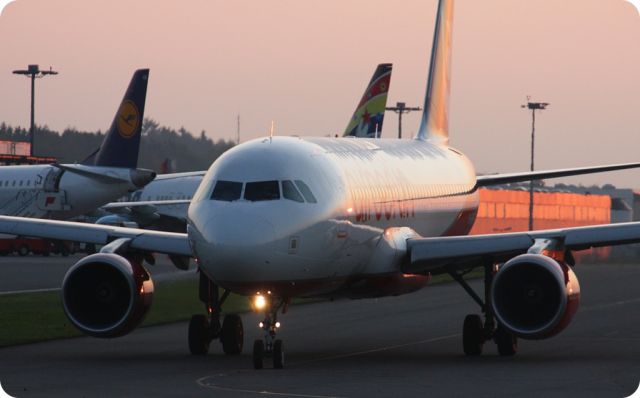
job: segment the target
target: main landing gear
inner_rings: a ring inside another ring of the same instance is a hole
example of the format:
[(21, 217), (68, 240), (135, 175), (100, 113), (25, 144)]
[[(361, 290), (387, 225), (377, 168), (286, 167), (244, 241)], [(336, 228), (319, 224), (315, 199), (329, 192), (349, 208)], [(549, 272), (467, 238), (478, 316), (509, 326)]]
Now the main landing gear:
[(468, 284), (464, 279), (462, 274), (451, 270), (449, 273), (479, 305), (484, 315), (484, 323), (480, 315), (474, 314), (470, 314), (465, 317), (463, 328), (463, 351), (468, 356), (478, 356), (482, 354), (484, 344), (486, 341), (493, 340), (497, 346), (500, 356), (512, 356), (516, 354), (518, 346), (517, 337), (498, 324), (496, 322), (490, 300), (491, 300), (490, 293), (494, 274), (497, 270), (493, 264), (484, 265), (484, 301), (478, 295)]
[(189, 349), (192, 355), (203, 355), (207, 354), (211, 341), (218, 338), (222, 344), (223, 352), (228, 355), (236, 355), (242, 353), (244, 334), (242, 320), (237, 314), (227, 314), (221, 325), (220, 320), (221, 308), (229, 295), (229, 291), (226, 289), (221, 297), (219, 295), (218, 286), (213, 283), (204, 273), (200, 272), (199, 295), (201, 301), (205, 304), (206, 310), (206, 315), (202, 314), (193, 315), (189, 323), (188, 336)]
[(258, 295), (254, 299), (254, 309), (259, 311), (264, 310), (265, 316), (264, 320), (258, 324), (264, 332), (264, 338), (255, 340), (253, 347), (253, 365), (255, 369), (262, 369), (264, 366), (264, 358), (272, 358), (273, 368), (281, 370), (284, 366), (284, 348), (283, 341), (276, 338), (276, 331), (280, 328), (280, 324), (277, 320), (278, 311), (282, 308), (283, 315), (286, 312), (288, 301), (284, 299), (275, 299), (270, 296), (266, 297)]

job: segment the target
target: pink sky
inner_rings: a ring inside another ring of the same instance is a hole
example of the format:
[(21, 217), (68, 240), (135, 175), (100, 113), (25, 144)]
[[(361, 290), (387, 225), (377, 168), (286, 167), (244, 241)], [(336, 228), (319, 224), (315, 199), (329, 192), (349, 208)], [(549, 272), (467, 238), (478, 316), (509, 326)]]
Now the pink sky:
[[(436, 0), (408, 0), (401, 3), (375, 0), (325, 1), (276, 0), (242, 1), (187, 0), (176, 2), (149, 0), (18, 0), (8, 5), (0, 17), (0, 121), (28, 127), (29, 113), (29, 81), (10, 72), (34, 63), (60, 71), (59, 75), (37, 81), (36, 122), (60, 130), (70, 126), (84, 130), (106, 129), (134, 69), (144, 67), (151, 68), (145, 115), (173, 128), (182, 126), (198, 134), (203, 128), (212, 139), (235, 137), (236, 114), (242, 114), (242, 141), (266, 134), (275, 119), (276, 134), (313, 136), (342, 132), (376, 64), (383, 62), (394, 63), (389, 102), (403, 101), (412, 106), (422, 104), (436, 8)], [(632, 5), (622, 0), (457, 0), (455, 7), (450, 142), (471, 157), (479, 172), (520, 171), (529, 167), (530, 114), (520, 109), (526, 95), (552, 104), (537, 120), (537, 169), (636, 161), (640, 161), (640, 17)], [(611, 182), (619, 186), (640, 187), (640, 170), (569, 179), (584, 184)], [(389, 113), (385, 122), (383, 138), (397, 135), (397, 115)], [(404, 132), (413, 134), (418, 128), (418, 114), (405, 117)]]

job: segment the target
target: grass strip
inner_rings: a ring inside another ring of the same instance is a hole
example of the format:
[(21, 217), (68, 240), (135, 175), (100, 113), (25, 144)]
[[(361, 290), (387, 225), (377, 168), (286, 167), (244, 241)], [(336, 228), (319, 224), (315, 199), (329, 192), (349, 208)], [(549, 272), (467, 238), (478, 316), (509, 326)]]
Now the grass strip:
[[(0, 347), (16, 345), (79, 336), (83, 335), (70, 322), (64, 314), (61, 295), (59, 291), (47, 292), (21, 293), (0, 296)], [(197, 279), (192, 280), (166, 281), (156, 284), (154, 295), (154, 300), (149, 313), (143, 322), (142, 327), (188, 320), (192, 314), (203, 313), (204, 307), (197, 297), (198, 285)], [(249, 300), (245, 297), (231, 294), (225, 303), (224, 307), (225, 313), (237, 313), (249, 311)], [(430, 280), (430, 285), (452, 282), (450, 275), (439, 275)], [(478, 270), (466, 275), (467, 280), (482, 276), (482, 270)], [(297, 300), (293, 303), (304, 303), (318, 300)]]
[[(73, 337), (83, 335), (70, 322), (64, 313), (60, 291), (51, 292), (21, 293), (0, 296), (0, 347)], [(154, 300), (149, 313), (142, 324), (143, 327), (187, 320), (195, 313), (203, 313), (204, 306), (197, 298), (198, 280), (182, 280), (157, 283), (154, 293)], [(226, 313), (249, 311), (249, 301), (244, 297), (236, 295), (230, 295), (224, 307)]]

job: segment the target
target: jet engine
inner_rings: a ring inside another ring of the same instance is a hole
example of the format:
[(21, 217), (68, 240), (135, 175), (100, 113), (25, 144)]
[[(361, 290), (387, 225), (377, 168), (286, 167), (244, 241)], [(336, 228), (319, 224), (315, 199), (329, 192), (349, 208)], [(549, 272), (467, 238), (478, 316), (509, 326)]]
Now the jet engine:
[(107, 338), (122, 336), (128, 333), (140, 324), (150, 307), (152, 300), (154, 287), (150, 275), (140, 262), (110, 253), (99, 253), (85, 257), (68, 270), (63, 282), (62, 291), (64, 311), (69, 319), (79, 330), (94, 337)]
[(513, 334), (526, 339), (543, 339), (551, 337), (560, 332), (569, 324), (579, 305), (580, 295), (580, 289), (577, 277), (569, 266), (544, 255), (536, 254), (524, 254), (513, 258), (503, 265), (494, 276), (491, 292), (491, 305), (500, 324)]

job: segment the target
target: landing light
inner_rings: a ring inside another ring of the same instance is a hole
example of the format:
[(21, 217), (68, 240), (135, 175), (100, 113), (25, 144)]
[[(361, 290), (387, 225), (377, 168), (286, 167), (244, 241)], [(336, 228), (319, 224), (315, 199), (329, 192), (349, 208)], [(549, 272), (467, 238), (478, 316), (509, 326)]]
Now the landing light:
[(260, 295), (255, 295), (252, 301), (253, 308), (257, 311), (260, 311), (265, 309), (267, 305), (267, 300), (264, 296)]

